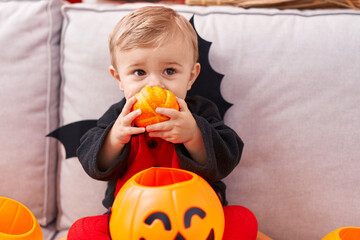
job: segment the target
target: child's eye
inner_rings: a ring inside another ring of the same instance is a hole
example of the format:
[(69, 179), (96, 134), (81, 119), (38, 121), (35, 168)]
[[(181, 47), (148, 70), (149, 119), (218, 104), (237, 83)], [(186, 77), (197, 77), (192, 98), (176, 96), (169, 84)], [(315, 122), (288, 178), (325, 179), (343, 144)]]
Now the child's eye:
[(145, 71), (138, 69), (140, 70), (135, 70), (134, 73), (136, 76), (142, 76), (146, 75)]
[(175, 69), (171, 68), (169, 68), (165, 70), (164, 73), (164, 74), (168, 75), (172, 75), (175, 74)]

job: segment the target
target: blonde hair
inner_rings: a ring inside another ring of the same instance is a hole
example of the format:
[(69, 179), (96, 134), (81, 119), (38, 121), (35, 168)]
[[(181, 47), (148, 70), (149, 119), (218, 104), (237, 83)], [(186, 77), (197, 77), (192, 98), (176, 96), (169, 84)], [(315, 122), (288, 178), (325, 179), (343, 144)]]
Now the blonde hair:
[(173, 9), (159, 6), (148, 6), (137, 9), (121, 19), (114, 28), (109, 38), (109, 47), (111, 58), (111, 62), (112, 66), (116, 67), (116, 50), (124, 51), (139, 47), (159, 47), (169, 39), (179, 33), (184, 37), (184, 40), (188, 41), (193, 50), (194, 65), (198, 58), (198, 45), (196, 32), (187, 19), (176, 12)]

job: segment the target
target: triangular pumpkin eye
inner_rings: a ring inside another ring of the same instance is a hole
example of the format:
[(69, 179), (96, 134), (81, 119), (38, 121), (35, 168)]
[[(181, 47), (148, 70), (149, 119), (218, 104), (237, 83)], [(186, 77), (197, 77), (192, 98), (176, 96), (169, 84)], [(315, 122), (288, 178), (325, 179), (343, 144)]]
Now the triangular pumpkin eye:
[(161, 212), (154, 212), (146, 218), (144, 222), (148, 225), (150, 226), (153, 222), (154, 220), (158, 219), (163, 223), (164, 227), (167, 231), (170, 231), (171, 229), (171, 223), (169, 218), (165, 213)]
[(191, 220), (193, 215), (198, 215), (202, 220), (206, 215), (206, 213), (201, 209), (197, 207), (193, 207), (189, 209), (188, 209), (185, 214), (184, 217), (184, 224), (185, 228), (189, 228), (191, 225)]

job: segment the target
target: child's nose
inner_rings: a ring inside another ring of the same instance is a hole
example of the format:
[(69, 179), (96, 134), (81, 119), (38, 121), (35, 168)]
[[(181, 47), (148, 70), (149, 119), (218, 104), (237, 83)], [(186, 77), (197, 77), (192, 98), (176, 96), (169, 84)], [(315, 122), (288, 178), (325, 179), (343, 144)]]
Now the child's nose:
[(149, 86), (151, 87), (160, 86), (158, 87), (163, 87), (162, 80), (161, 81), (161, 76), (156, 76), (152, 75), (151, 77), (150, 75)]

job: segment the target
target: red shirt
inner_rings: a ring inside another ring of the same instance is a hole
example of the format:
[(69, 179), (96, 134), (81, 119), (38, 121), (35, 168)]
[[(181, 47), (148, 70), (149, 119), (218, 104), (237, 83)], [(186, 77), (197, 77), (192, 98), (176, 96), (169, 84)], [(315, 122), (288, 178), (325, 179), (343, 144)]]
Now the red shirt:
[(115, 192), (115, 197), (120, 189), (125, 183), (129, 179), (135, 174), (141, 171), (154, 166), (161, 167), (177, 168), (181, 168), (177, 154), (176, 155), (174, 144), (166, 141), (160, 138), (153, 138), (149, 137), (147, 133), (136, 136), (131, 139), (131, 151), (127, 163), (126, 171), (122, 178), (118, 179)]

